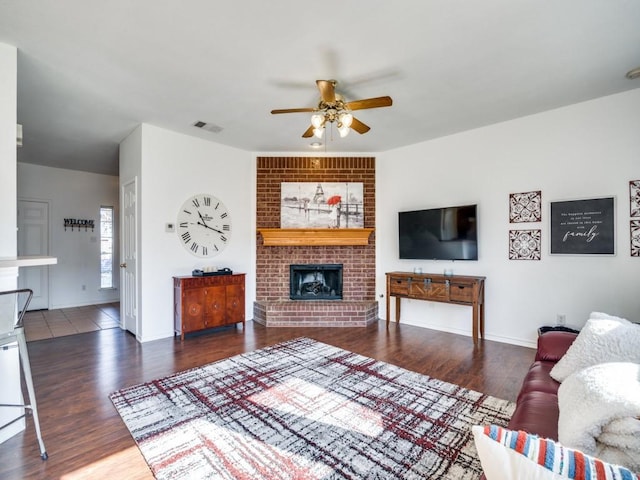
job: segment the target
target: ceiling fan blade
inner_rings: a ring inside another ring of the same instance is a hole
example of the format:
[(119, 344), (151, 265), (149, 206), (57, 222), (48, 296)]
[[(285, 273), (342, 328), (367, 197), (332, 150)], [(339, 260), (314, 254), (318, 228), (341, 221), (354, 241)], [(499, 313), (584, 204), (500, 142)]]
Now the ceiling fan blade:
[(392, 101), (391, 97), (387, 96), (382, 96), (384, 97), (379, 97), (360, 100), (350, 102), (346, 103), (346, 107), (351, 110), (369, 109), (371, 108), (386, 107), (392, 105)]
[(313, 136), (314, 132), (314, 127), (312, 124), (302, 135), (303, 138), (308, 138)]
[(326, 103), (330, 103), (331, 104), (336, 102), (335, 89), (335, 81), (325, 80), (317, 80), (316, 82), (321, 95), (322, 101)]
[(317, 110), (314, 108), (293, 108), (291, 109), (276, 109), (271, 111), (271, 114), (296, 113), (305, 112), (313, 112)]
[(352, 122), (350, 128), (351, 128), (361, 134), (367, 133), (370, 129), (371, 128), (357, 119), (357, 118), (353, 117)]

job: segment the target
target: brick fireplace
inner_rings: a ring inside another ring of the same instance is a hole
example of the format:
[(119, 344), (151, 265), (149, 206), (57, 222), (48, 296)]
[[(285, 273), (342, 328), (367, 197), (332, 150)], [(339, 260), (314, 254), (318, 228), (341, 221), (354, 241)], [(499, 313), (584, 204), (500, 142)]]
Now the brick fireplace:
[[(256, 300), (253, 313), (254, 321), (267, 326), (325, 326), (340, 327), (368, 325), (378, 320), (378, 304), (375, 298), (375, 232), (372, 232), (366, 245), (315, 246), (308, 245), (294, 246), (265, 246), (262, 236), (258, 233), (257, 242)], [(345, 157), (323, 158), (297, 157), (257, 157), (257, 229), (280, 228), (280, 182), (362, 182), (364, 194), (364, 228), (375, 228), (375, 157)], [(342, 264), (342, 300), (291, 300), (290, 295), (290, 268), (291, 264)]]

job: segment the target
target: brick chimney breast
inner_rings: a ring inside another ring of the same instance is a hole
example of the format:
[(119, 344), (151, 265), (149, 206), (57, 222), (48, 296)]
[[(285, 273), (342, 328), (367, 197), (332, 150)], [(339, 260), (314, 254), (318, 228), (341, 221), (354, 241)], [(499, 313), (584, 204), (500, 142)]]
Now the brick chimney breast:
[[(366, 326), (378, 320), (378, 304), (375, 297), (375, 231), (369, 238), (368, 245), (352, 246), (264, 246), (261, 235), (257, 233), (256, 278), (256, 301), (254, 305), (254, 321), (269, 326)], [(364, 228), (375, 228), (375, 157), (339, 157), (327, 158), (305, 157), (257, 157), (257, 197), (256, 226), (258, 230), (262, 228), (280, 228), (280, 183), (285, 182), (363, 182)], [(295, 301), (290, 299), (289, 270), (291, 264), (343, 264), (342, 300)]]

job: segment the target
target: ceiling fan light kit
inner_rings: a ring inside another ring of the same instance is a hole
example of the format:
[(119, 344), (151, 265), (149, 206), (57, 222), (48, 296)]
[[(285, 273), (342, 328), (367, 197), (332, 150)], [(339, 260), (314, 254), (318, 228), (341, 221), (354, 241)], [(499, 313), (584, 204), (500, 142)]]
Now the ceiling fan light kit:
[(314, 114), (311, 118), (311, 123), (313, 127), (313, 135), (318, 138), (321, 139), (323, 135), (324, 130), (325, 118), (322, 114)]
[(303, 139), (314, 136), (320, 139), (323, 135), (327, 123), (336, 123), (340, 137), (345, 138), (352, 128), (362, 135), (371, 129), (352, 115), (351, 111), (355, 110), (392, 106), (392, 100), (389, 96), (365, 99), (349, 102), (345, 102), (342, 96), (335, 92), (337, 80), (317, 80), (316, 83), (320, 92), (321, 98), (316, 108), (301, 108), (272, 110), (271, 114), (313, 112), (311, 119), (311, 126), (302, 134)]
[(637, 67), (627, 72), (625, 76), (627, 78), (632, 80), (640, 78), (640, 67)]
[(313, 126), (317, 129), (322, 127), (324, 125), (325, 121), (325, 117), (322, 115), (318, 114), (314, 114), (311, 118), (311, 122)]

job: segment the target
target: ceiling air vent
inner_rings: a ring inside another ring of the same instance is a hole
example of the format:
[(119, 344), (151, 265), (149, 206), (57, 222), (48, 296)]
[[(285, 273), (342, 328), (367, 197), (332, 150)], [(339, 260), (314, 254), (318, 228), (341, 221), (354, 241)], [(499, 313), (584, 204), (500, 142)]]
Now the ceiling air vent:
[(201, 121), (197, 121), (192, 125), (200, 129), (205, 130), (209, 132), (216, 133), (220, 133), (223, 129), (223, 128), (219, 126), (214, 124)]

